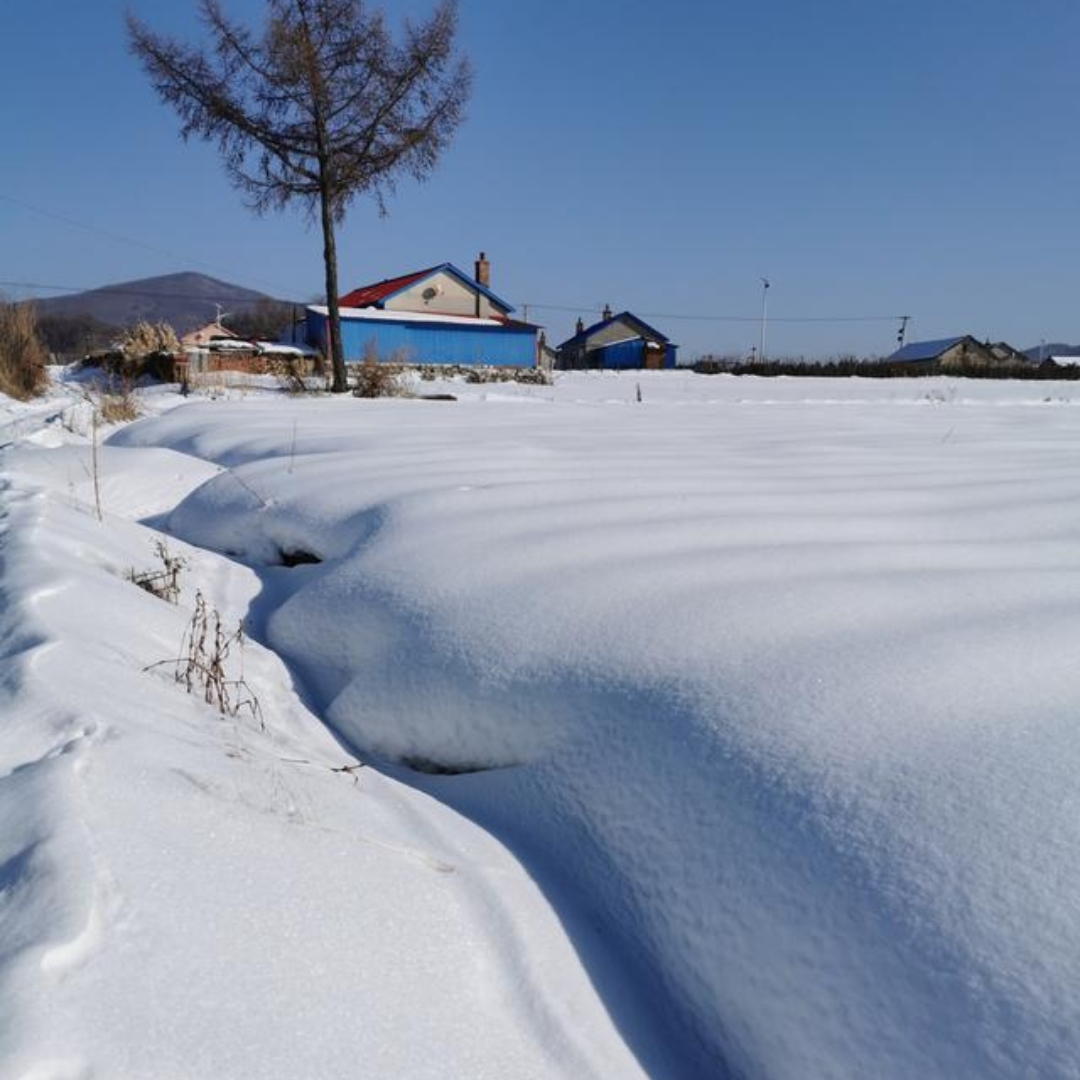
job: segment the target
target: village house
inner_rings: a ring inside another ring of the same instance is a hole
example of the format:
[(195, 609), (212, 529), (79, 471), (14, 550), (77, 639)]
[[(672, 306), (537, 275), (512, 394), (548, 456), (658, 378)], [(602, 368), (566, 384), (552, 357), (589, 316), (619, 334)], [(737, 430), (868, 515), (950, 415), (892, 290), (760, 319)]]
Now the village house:
[[(538, 326), (510, 318), (514, 308), (490, 290), (490, 262), (482, 251), (476, 262), (474, 278), (448, 263), (356, 288), (340, 298), (342, 343), (346, 362), (357, 362), (369, 358), (384, 362), (453, 365), (479, 365), (524, 368), (538, 365)], [(306, 308), (306, 342), (328, 354), (328, 309), (320, 304)]]
[(613, 316), (610, 307), (605, 307), (600, 321), (586, 328), (579, 318), (576, 333), (559, 347), (558, 368), (565, 370), (592, 369), (655, 369), (674, 368), (676, 364), (676, 346), (664, 335), (628, 311)]
[(185, 350), (205, 348), (213, 341), (227, 339), (236, 339), (238, 335), (216, 320), (192, 330), (182, 335), (180, 339), (180, 345)]
[(936, 373), (969, 367), (988, 367), (1017, 362), (1027, 362), (1026, 358), (1006, 343), (989, 344), (980, 342), (971, 335), (961, 335), (956, 337), (909, 343), (886, 358), (886, 363), (893, 364), (907, 372)]

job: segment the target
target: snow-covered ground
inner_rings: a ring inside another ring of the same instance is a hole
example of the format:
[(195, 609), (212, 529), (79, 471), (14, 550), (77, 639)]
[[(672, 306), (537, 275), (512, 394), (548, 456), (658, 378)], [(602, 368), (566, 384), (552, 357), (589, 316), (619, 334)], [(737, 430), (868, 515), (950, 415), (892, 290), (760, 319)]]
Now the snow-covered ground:
[[(1080, 1077), (1080, 545), (1080, 387), (1069, 383), (759, 379), (667, 373), (561, 376), (554, 387), (423, 385), (459, 401), (308, 399), (262, 394), (150, 399), (153, 416), (114, 432), (99, 452), (102, 522), (95, 517), (87, 426), (62, 400), (0, 414), (0, 620), (0, 1074), (22, 1080), (285, 1077), (922, 1078)], [(263, 714), (223, 718), (150, 664), (175, 656), (198, 589), (232, 623), (245, 619), (244, 677)], [(126, 574), (153, 566), (156, 532), (187, 561), (177, 608), (134, 588)], [(321, 559), (287, 568), (284, 555)]]

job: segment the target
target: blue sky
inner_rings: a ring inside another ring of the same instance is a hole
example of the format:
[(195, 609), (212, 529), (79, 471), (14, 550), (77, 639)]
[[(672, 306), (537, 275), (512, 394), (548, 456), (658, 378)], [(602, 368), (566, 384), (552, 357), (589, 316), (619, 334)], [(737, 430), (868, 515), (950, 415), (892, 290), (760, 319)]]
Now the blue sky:
[[(767, 352), (787, 355), (882, 354), (894, 347), (896, 321), (783, 321), (913, 315), (909, 340), (968, 332), (1028, 347), (1041, 339), (1080, 342), (1080, 5), (1073, 0), (761, 0), (484, 3), (461, 0), (461, 40), (477, 71), (468, 119), (436, 174), (423, 186), (405, 182), (382, 220), (370, 204), (356, 203), (338, 239), (343, 289), (448, 260), (467, 270), (481, 248), (492, 261), (492, 288), (562, 340), (579, 311), (588, 322), (605, 303), (642, 315), (680, 344), (684, 360), (706, 351), (746, 352), (758, 339), (762, 275), (771, 279)], [(195, 37), (194, 0), (45, 0), (5, 5), (0, 83), (0, 281), (87, 287), (189, 268), (290, 298), (311, 299), (321, 291), (321, 241), (298, 211), (256, 218), (228, 184), (213, 148), (179, 141), (175, 116), (159, 103), (126, 50), (121, 16), (126, 5), (156, 28)], [(262, 0), (224, 0), (236, 16), (257, 22)], [(387, 3), (391, 16), (424, 6)], [(17, 297), (36, 290), (0, 286)]]

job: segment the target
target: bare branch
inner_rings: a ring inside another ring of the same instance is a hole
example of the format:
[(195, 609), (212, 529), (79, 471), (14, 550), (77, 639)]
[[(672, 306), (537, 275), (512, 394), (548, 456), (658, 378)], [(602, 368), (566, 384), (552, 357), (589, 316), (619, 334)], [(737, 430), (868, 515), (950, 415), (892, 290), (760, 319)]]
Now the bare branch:
[(337, 304), (337, 279), (334, 228), (355, 196), (368, 194), (385, 213), (385, 199), (402, 175), (422, 179), (430, 175), (461, 121), (472, 81), (467, 61), (454, 62), (457, 13), (454, 0), (443, 0), (425, 22), (405, 22), (400, 46), (388, 32), (383, 13), (358, 0), (269, 0), (266, 24), (259, 34), (228, 19), (218, 0), (199, 0), (198, 9), (208, 40), (205, 48), (194, 47), (157, 35), (130, 13), (126, 15), (130, 49), (142, 64), (156, 93), (181, 119), (181, 136), (217, 143), (228, 176), (258, 213), (298, 202), (322, 222), (335, 391), (346, 389)]

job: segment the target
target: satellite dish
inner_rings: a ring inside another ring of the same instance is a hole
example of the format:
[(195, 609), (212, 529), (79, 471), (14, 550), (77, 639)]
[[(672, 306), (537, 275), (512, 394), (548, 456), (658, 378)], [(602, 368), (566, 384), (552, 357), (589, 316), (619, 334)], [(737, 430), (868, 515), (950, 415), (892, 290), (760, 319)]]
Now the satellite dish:
[(427, 302), (429, 302), (441, 293), (441, 289), (435, 286), (429, 286), (423, 290), (422, 295), (423, 299)]

